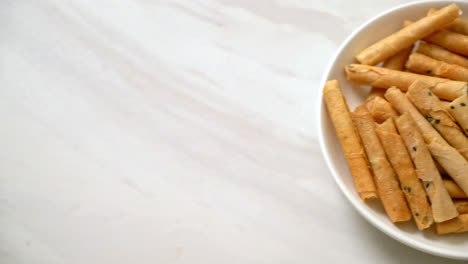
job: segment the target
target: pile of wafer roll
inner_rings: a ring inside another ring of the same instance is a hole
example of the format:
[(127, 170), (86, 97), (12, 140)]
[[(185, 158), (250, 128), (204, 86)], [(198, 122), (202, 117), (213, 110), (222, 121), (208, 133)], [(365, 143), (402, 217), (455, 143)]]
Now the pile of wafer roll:
[(416, 21), (402, 21), (402, 29), (359, 52), (355, 57), (358, 63), (344, 66), (348, 81), (372, 88), (366, 101), (351, 112), (337, 80), (328, 81), (323, 90), (323, 97), (359, 195), (365, 201), (379, 199), (392, 223), (403, 222), (413, 219), (417, 227), (421, 230), (434, 226), (437, 234), (468, 232), (468, 34), (468, 20), (461, 19), (462, 10), (454, 3), (443, 8), (427, 10), (427, 15)]

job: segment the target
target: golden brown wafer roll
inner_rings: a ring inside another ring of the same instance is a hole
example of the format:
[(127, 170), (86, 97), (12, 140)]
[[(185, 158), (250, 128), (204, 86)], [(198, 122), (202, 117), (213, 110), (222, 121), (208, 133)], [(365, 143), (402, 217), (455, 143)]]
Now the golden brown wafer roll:
[(396, 54), (402, 50), (409, 47), (418, 40), (430, 34), (436, 30), (454, 21), (458, 17), (461, 10), (454, 3), (428, 16), (424, 17), (408, 26), (370, 46), (356, 55), (356, 58), (360, 63), (368, 65), (374, 65)]
[(458, 65), (454, 64), (450, 64), (440, 61), (419, 53), (412, 53), (407, 62), (406, 66), (410, 71), (418, 73), (441, 77), (454, 80), (463, 81), (468, 82), (468, 69)]
[(467, 232), (468, 230), (468, 214), (462, 214), (458, 216), (458, 217), (448, 221), (436, 224), (436, 228), (437, 234), (442, 235), (442, 234), (455, 233)]
[(431, 202), (433, 217), (435, 222), (438, 223), (449, 220), (459, 215), (450, 196), (444, 185), (443, 181), (440, 174), (419, 130), (411, 117), (408, 113), (404, 113), (399, 117), (395, 118), (395, 123), (414, 164), (416, 168), (416, 173), (418, 177), (422, 182), (427, 195)]
[[(401, 71), (405, 69), (405, 64), (413, 48), (413, 46), (410, 47), (405, 49), (404, 49), (393, 56), (384, 61), (383, 65), (382, 67), (390, 69), (397, 70)], [(385, 89), (374, 87), (373, 87), (370, 92), (368, 98), (372, 98), (375, 96), (379, 96), (383, 97), (384, 93), (385, 93)]]
[[(406, 112), (410, 114), (418, 127), (432, 155), (445, 170), (450, 177), (459, 185), (464, 192), (468, 192), (468, 163), (464, 157), (454, 148), (450, 146), (427, 120), (416, 108), (399, 88), (391, 88), (386, 91), (385, 97), (401, 115)], [(415, 82), (415, 85), (425, 85), (421, 82)]]
[[(462, 55), (468, 56), (468, 36), (454, 32), (443, 29), (439, 29), (422, 39), (425, 41), (436, 44), (446, 49)], [(405, 27), (413, 24), (413, 22), (407, 20), (403, 22)]]
[(458, 152), (454, 148), (450, 146), (445, 142), (442, 142), (438, 140), (434, 140), (427, 145), (432, 155), (444, 168), (447, 172), (450, 177), (455, 181), (462, 190), (466, 193), (468, 188), (468, 161)]
[(419, 80), (423, 81), (429, 85), (431, 90), (440, 98), (452, 101), (467, 92), (468, 83), (466, 82), (456, 81), (435, 77), (406, 72), (392, 70), (384, 68), (358, 64), (352, 64), (345, 67), (348, 79), (359, 84), (383, 88), (388, 88), (395, 86), (405, 91), (414, 81)]
[(454, 203), (457, 210), (460, 214), (468, 214), (468, 200), (455, 200)]
[(448, 111), (449, 108), (450, 110), (450, 103), (452, 102), (440, 100), (440, 103), (443, 109)]
[(436, 159), (435, 162), (435, 163), (438, 170), (441, 175), (448, 175), (448, 174), (445, 170), (439, 163)]
[(424, 38), (425, 41), (436, 44), (449, 50), (462, 55), (468, 56), (468, 36), (450, 31), (444, 30), (439, 30), (435, 32)]
[(448, 108), (451, 115), (457, 122), (465, 134), (468, 136), (468, 95), (464, 95), (460, 97), (451, 102), (449, 108)]
[(466, 20), (460, 19), (456, 19), (456, 20), (445, 27), (445, 29), (458, 33), (465, 35), (468, 35), (468, 21)]
[(420, 230), (427, 228), (433, 223), (432, 210), (423, 187), (416, 174), (416, 172), (411, 159), (407, 151), (404, 143), (402, 139), (398, 134), (391, 117), (381, 124), (376, 124), (376, 131), (381, 143), (388, 158), (399, 179), (400, 184), (416, 223)]
[(327, 106), (328, 112), (335, 128), (336, 133), (339, 140), (347, 162), (357, 190), (363, 200), (366, 201), (374, 199), (378, 197), (376, 187), (373, 180), (373, 177), (368, 166), (367, 158), (357, 132), (354, 127), (346, 100), (341, 91), (338, 81), (332, 80), (327, 82), (323, 90), (323, 97)]
[(465, 35), (468, 35), (468, 21), (463, 19), (458, 19), (446, 26), (445, 29), (458, 33)]
[[(450, 31), (456, 32), (461, 34), (468, 35), (468, 21), (460, 18), (457, 18), (451, 23), (445, 26), (444, 28)], [(438, 9), (431, 8), (428, 13), (430, 15), (434, 13)]]
[(468, 68), (468, 59), (463, 56), (451, 52), (443, 48), (433, 44), (422, 42), (421, 42), (416, 51), (417, 52), (433, 58), (437, 60), (443, 61), (450, 64), (454, 64), (459, 65), (463, 67)]
[(455, 198), (468, 198), (466, 194), (463, 191), (454, 181), (445, 179), (444, 181), (443, 179), (444, 185), (450, 196), (450, 197)]
[(411, 214), (407, 205), (403, 194), (399, 186), (398, 180), (391, 166), (386, 157), (383, 149), (375, 131), (375, 127), (374, 122), (371, 117), (365, 106), (362, 105), (357, 107), (351, 115), (355, 125), (359, 133), (370, 162), (380, 199), (389, 218), (394, 222), (406, 221), (411, 219)]
[(451, 118), (448, 113), (440, 103), (440, 101), (435, 94), (431, 92), (423, 82), (421, 85), (415, 84), (411, 85), (406, 94), (411, 101), (444, 138), (448, 143), (454, 147), (468, 160), (468, 139), (457, 125)]
[(381, 97), (376, 97), (372, 100), (372, 104), (367, 104), (366, 102), (366, 106), (373, 118), (377, 123), (381, 123), (388, 119), (390, 117), (398, 116), (396, 110), (392, 107), (390, 103)]
[(396, 54), (385, 60), (382, 67), (390, 69), (397, 70), (401, 71), (405, 69), (405, 65), (407, 60), (410, 55), (413, 48), (413, 44), (411, 46), (402, 50)]

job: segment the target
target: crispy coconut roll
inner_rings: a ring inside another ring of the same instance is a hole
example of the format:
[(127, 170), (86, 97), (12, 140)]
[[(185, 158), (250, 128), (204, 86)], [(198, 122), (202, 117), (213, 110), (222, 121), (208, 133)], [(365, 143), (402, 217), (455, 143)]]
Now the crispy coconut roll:
[(431, 202), (433, 217), (435, 222), (438, 223), (449, 220), (459, 215), (450, 196), (444, 185), (442, 178), (416, 124), (408, 113), (405, 113), (395, 119), (395, 123), (416, 168), (416, 173), (419, 179), (422, 181), (425, 191)]
[(405, 92), (413, 82), (417, 80), (424, 81), (436, 95), (440, 98), (451, 101), (467, 93), (468, 86), (467, 82), (456, 81), (435, 77), (429, 76), (406, 72), (392, 70), (384, 68), (372, 66), (356, 64), (352, 64), (345, 67), (348, 79), (358, 84), (372, 86), (387, 89), (394, 86), (399, 88)]
[(466, 194), (464, 192), (454, 181), (446, 179), (443, 180), (444, 184), (444, 185), (449, 194), (452, 198), (468, 198)]
[(370, 114), (367, 110), (365, 106), (362, 105), (357, 107), (351, 115), (355, 125), (359, 133), (370, 162), (380, 199), (389, 218), (394, 222), (399, 222), (411, 220), (411, 214), (407, 205), (402, 191), (401, 191), (397, 177), (389, 162), (386, 157), (382, 146), (375, 131), (375, 124)]
[(451, 147), (420, 112), (416, 108), (399, 88), (391, 88), (386, 91), (385, 97), (394, 107), (400, 114), (407, 112), (410, 114), (418, 127), (432, 155), (464, 192), (468, 192), (468, 162), (455, 148)]
[(417, 225), (420, 230), (425, 229), (432, 225), (433, 222), (432, 211), (431, 207), (426, 197), (425, 191), (417, 175), (409, 154), (402, 139), (395, 128), (392, 117), (381, 124), (377, 124), (376, 132), (384, 148), (386, 154), (399, 179), (401, 187), (408, 203), (410, 209)]
[(420, 53), (413, 53), (409, 58), (406, 64), (407, 69), (413, 72), (445, 78), (453, 80), (468, 82), (468, 69), (458, 65), (454, 64), (449, 64), (445, 62), (434, 59), (428, 56), (424, 55)]
[(440, 101), (435, 94), (430, 91), (424, 83), (415, 82), (414, 84), (410, 86), (406, 95), (411, 101), (444, 138), (448, 143), (454, 147), (468, 160), (468, 139), (457, 125), (452, 119), (445, 108), (440, 103)]
[(373, 180), (373, 177), (369, 168), (367, 158), (363, 147), (360, 141), (359, 136), (354, 127), (346, 100), (341, 91), (338, 81), (333, 80), (327, 82), (323, 90), (323, 97), (327, 106), (328, 112), (335, 128), (336, 133), (339, 140), (357, 191), (362, 199), (366, 201), (374, 199), (378, 197), (376, 187)]
[(457, 18), (458, 18), (461, 11), (454, 3), (433, 13), (432, 15), (424, 17), (408, 26), (398, 31), (370, 46), (356, 55), (356, 58), (360, 63), (368, 65), (374, 65), (385, 60), (390, 57), (396, 54), (402, 50), (408, 48), (418, 40), (430, 34), (436, 30), (451, 23)]
[[(456, 32), (461, 34), (468, 35), (468, 20), (457, 18), (451, 23), (444, 27), (446, 29), (450, 31)], [(438, 10), (437, 9), (431, 8), (428, 13), (430, 15), (431, 15)]]
[(468, 136), (468, 95), (464, 95), (460, 97), (451, 102), (448, 109), (451, 115), (457, 122), (465, 134)]
[(416, 51), (417, 52), (438, 60), (446, 62), (446, 63), (459, 65), (463, 67), (468, 68), (468, 58), (449, 51), (439, 46), (432, 44), (424, 42), (421, 42)]
[(468, 230), (468, 214), (462, 214), (458, 216), (458, 217), (451, 220), (445, 222), (439, 223), (436, 226), (436, 231), (438, 235), (453, 233), (458, 233), (467, 232)]
[[(405, 49), (404, 49), (398, 53), (384, 61), (383, 66), (381, 67), (385, 68), (402, 71), (405, 69), (405, 65), (408, 58), (413, 48), (413, 46), (410, 47)], [(376, 96), (379, 96), (383, 97), (384, 93), (385, 93), (385, 89), (374, 87), (373, 87), (370, 92), (368, 98), (369, 99), (371, 99)]]

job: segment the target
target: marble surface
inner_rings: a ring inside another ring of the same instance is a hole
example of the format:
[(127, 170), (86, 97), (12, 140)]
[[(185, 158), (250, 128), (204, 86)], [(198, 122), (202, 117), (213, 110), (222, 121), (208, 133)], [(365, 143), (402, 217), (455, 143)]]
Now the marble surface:
[(332, 179), (319, 150), (316, 123), (317, 96), (320, 92), (319, 81), (325, 67), (338, 46), (353, 29), (376, 14), (405, 1), (399, 0), (372, 1), (246, 0), (93, 1), (89, 0), (64, 1), (2, 0), (0, 5), (0, 116), (3, 124), (0, 133), (0, 263), (115, 263), (361, 263), (453, 263), (447, 260), (416, 251), (393, 240), (370, 225), (350, 206)]

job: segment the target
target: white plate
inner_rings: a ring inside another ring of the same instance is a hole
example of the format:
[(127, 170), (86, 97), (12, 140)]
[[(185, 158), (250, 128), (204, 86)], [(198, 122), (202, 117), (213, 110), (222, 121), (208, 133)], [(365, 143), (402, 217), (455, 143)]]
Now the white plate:
[[(428, 253), (449, 258), (468, 260), (468, 233), (439, 236), (435, 235), (434, 230), (418, 231), (414, 222), (394, 225), (387, 217), (379, 201), (372, 202), (368, 205), (362, 201), (356, 191), (339, 143), (322, 99), (320, 97), (319, 108), (319, 138), (323, 154), (333, 176), (339, 187), (355, 208), (373, 225), (391, 237), (409, 246)], [(364, 102), (369, 89), (352, 83), (346, 80), (344, 69), (345, 65), (355, 63), (354, 57), (357, 53), (378, 40), (401, 28), (404, 19), (416, 20), (424, 16), (431, 7), (439, 8), (455, 2), (465, 13), (460, 17), (468, 19), (468, 1), (423, 1), (402, 5), (385, 12), (373, 18), (354, 31), (344, 42), (340, 47), (324, 73), (320, 89), (325, 85), (326, 81), (333, 79), (338, 80), (351, 109)]]

